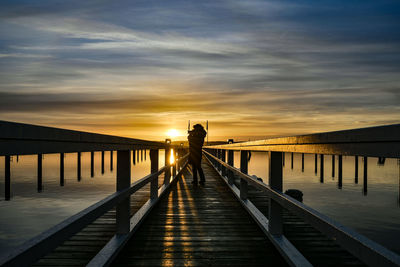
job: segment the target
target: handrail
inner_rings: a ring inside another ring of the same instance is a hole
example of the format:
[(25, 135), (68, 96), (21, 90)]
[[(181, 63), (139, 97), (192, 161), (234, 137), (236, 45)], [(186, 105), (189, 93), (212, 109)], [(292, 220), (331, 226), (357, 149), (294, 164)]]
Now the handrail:
[(234, 172), (243, 179), (257, 188), (267, 193), (269, 197), (277, 202), (281, 206), (292, 212), (306, 221), (323, 233), (332, 238), (350, 252), (368, 265), (377, 266), (400, 266), (400, 256), (384, 247), (349, 228), (342, 225), (326, 216), (279, 191), (271, 189), (271, 187), (259, 181), (248, 175), (243, 173), (238, 169), (221, 160), (207, 151), (203, 150), (206, 155), (227, 169)]
[(4, 121), (0, 121), (0, 156), (58, 153), (78, 152), (108, 150), (139, 149), (148, 149), (157, 148), (161, 149), (166, 147), (166, 143), (129, 138), (71, 130), (27, 124)]
[(205, 148), (233, 150), (271, 151), (305, 153), (329, 154), (346, 155), (353, 155), (375, 157), (400, 158), (400, 124), (365, 128), (347, 130), (287, 137), (274, 138), (261, 140), (220, 145), (206, 146)]
[[(26, 242), (8, 254), (4, 255), (0, 258), (0, 266), (21, 266), (29, 264), (32, 264), (55, 248), (70, 237), (82, 229), (132, 194), (134, 193), (153, 180), (168, 169), (169, 166), (164, 166), (157, 171), (148, 175), (133, 183), (128, 188), (116, 192), (76, 214), (70, 217), (65, 220)], [(187, 154), (175, 162), (179, 165), (188, 158), (188, 154)]]

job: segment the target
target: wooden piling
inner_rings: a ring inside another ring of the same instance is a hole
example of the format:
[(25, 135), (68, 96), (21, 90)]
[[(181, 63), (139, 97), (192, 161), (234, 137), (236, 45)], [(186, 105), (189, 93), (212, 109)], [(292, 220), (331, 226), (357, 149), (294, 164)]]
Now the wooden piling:
[(9, 155), (5, 156), (5, 200), (8, 201), (10, 200), (11, 194), (11, 168), (10, 163), (11, 159)]
[(38, 192), (42, 192), (43, 188), (42, 173), (42, 154), (38, 154), (37, 157), (37, 190)]
[(64, 153), (60, 153), (60, 186), (64, 186)]

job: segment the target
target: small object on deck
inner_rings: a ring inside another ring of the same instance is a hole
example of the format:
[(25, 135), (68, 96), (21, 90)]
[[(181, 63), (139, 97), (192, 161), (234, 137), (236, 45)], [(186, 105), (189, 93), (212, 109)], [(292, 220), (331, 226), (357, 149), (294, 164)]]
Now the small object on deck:
[(263, 182), (263, 179), (255, 175), (252, 175), (253, 178), (261, 182)]
[(288, 195), (293, 198), (301, 202), (303, 202), (303, 195), (302, 191), (295, 189), (289, 189), (285, 191), (285, 194)]

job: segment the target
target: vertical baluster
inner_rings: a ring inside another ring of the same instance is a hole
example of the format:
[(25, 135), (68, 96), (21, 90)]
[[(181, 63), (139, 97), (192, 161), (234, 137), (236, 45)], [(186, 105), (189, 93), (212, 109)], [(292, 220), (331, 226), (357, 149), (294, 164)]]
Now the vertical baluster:
[[(130, 187), (131, 179), (131, 162), (130, 158), (131, 152), (128, 150), (118, 150), (117, 153), (117, 173), (116, 190), (121, 191)], [(116, 230), (117, 234), (124, 234), (129, 233), (130, 229), (130, 194), (128, 197), (117, 204), (116, 209)]]
[(359, 170), (358, 163), (358, 156), (355, 156), (355, 184), (358, 184), (358, 172), (359, 174), (358, 168)]
[(9, 155), (8, 155), (6, 156), (5, 157), (5, 200), (10, 200), (11, 194), (11, 168), (10, 163), (11, 159)]
[(147, 159), (146, 158), (147, 150), (145, 148), (144, 153), (144, 159), (146, 162)]
[(293, 169), (294, 165), (294, 154), (295, 153), (291, 152), (291, 169)]
[(170, 153), (174, 155), (174, 159), (173, 157), (174, 162), (172, 164), (172, 177), (175, 177), (177, 172), (176, 166), (176, 162), (175, 153), (176, 155), (174, 148), (173, 150), (172, 148)]
[(110, 171), (113, 171), (113, 150), (111, 150), (110, 153)]
[[(235, 165), (234, 164), (234, 151), (232, 150), (228, 150), (228, 164), (231, 166)], [(231, 186), (234, 182), (234, 178), (233, 171), (229, 170), (228, 171), (228, 182)]]
[[(269, 184), (272, 189), (282, 193), (283, 184), (282, 162), (282, 152), (269, 152)], [(271, 234), (276, 235), (282, 235), (283, 230), (282, 207), (274, 200), (271, 197), (269, 200), (269, 230)]]
[(342, 187), (342, 176), (343, 172), (342, 165), (342, 155), (339, 155), (338, 158), (338, 188), (341, 189)]
[[(226, 150), (221, 150), (221, 160), (224, 162), (226, 162)], [(221, 167), (222, 176), (225, 177), (226, 175), (226, 167), (222, 166)]]
[(37, 157), (37, 190), (38, 192), (42, 192), (43, 187), (42, 176), (42, 154), (38, 154)]
[(332, 155), (332, 177), (335, 177), (335, 155)]
[(319, 154), (315, 154), (315, 173), (316, 175), (318, 170), (317, 169), (318, 155)]
[[(248, 151), (246, 150), (241, 150), (240, 153), (240, 171), (245, 174), (249, 173), (248, 172), (248, 163), (247, 159), (248, 155)], [(248, 196), (248, 182), (245, 180), (241, 178), (240, 181), (240, 197), (242, 200), (246, 200)]]
[(143, 149), (140, 150), (141, 156), (141, 162), (143, 162)]
[(139, 162), (140, 157), (139, 156), (139, 150), (136, 150), (137, 154), (136, 152), (136, 162)]
[[(155, 173), (157, 172), (159, 168), (158, 163), (159, 165), (159, 153), (158, 149), (151, 149), (150, 152), (151, 169), (151, 173)], [(158, 175), (151, 180), (150, 193), (150, 195), (151, 199), (155, 199), (158, 198)]]
[(320, 182), (323, 183), (324, 181), (324, 156), (322, 153), (320, 156)]
[(134, 150), (132, 150), (132, 162), (134, 166), (136, 163), (136, 151)]
[(302, 157), (301, 161), (302, 165), (302, 172), (304, 172), (304, 153), (302, 153)]
[[(220, 159), (221, 159), (221, 149), (217, 149), (217, 158)], [(221, 173), (221, 169), (222, 165), (218, 162), (217, 164), (218, 168), (218, 172), (219, 170)]]
[(167, 142), (165, 149), (165, 166), (167, 166), (166, 171), (164, 173), (164, 184), (168, 184), (170, 183), (171, 171), (171, 167), (170, 163), (169, 158), (171, 151), (170, 145)]
[(282, 166), (285, 166), (285, 152), (282, 152)]
[(104, 164), (105, 166), (104, 161), (104, 150), (102, 150), (101, 153), (101, 173), (104, 174)]
[(367, 191), (368, 186), (367, 181), (367, 175), (368, 171), (367, 173), (368, 165), (368, 157), (364, 157), (364, 164), (363, 168), (364, 166), (363, 181), (363, 194), (366, 195), (368, 190)]
[(60, 186), (64, 186), (64, 153), (60, 153)]
[(94, 151), (91, 151), (90, 156), (91, 154), (91, 159), (90, 163), (91, 169), (91, 177), (94, 177)]

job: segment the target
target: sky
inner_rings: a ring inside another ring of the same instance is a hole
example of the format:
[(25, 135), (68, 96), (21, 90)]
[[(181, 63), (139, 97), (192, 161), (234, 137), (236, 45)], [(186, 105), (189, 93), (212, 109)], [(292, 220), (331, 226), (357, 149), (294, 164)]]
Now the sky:
[(290, 1), (230, 1), (156, 1), (62, 0), (36, 1), (2, 0), (0, 4), (0, 120), (6, 120), (154, 140), (163, 140), (173, 128), (179, 133), (176, 139), (185, 138), (188, 119), (199, 124), (209, 120), (210, 140), (223, 140), (227, 138), (247, 140), (400, 123), (400, 2), (380, 0)]

